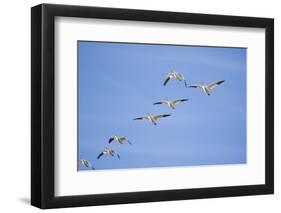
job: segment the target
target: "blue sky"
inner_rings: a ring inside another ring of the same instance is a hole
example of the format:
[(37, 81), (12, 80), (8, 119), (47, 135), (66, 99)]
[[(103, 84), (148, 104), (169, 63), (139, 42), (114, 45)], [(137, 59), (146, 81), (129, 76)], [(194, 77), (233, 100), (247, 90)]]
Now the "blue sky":
[[(78, 41), (78, 90), (79, 94), (78, 125), (78, 158), (88, 159), (96, 169), (114, 169), (212, 165), (247, 163), (246, 162), (246, 48), (227, 48), (192, 46), (158, 45)], [(185, 88), (184, 84), (173, 79), (164, 88), (163, 83), (166, 74), (171, 70), (176, 70), (184, 75), (188, 85), (195, 83), (209, 83), (220, 80), (226, 81), (210, 92), (212, 96), (208, 96), (198, 89)], [(133, 121), (133, 118), (147, 114), (169, 113), (173, 115), (158, 121), (157, 127), (144, 120)], [(177, 105), (175, 111), (165, 105), (153, 105), (153, 103), (166, 98), (172, 99), (185, 98), (190, 100)], [(108, 144), (108, 139), (114, 134), (128, 137), (133, 144), (132, 146), (126, 143), (122, 145), (115, 143)], [(113, 149), (122, 157), (119, 159), (106, 155), (97, 160), (97, 156), (106, 146)], [(87, 169), (80, 165), (77, 170), (83, 170)]]

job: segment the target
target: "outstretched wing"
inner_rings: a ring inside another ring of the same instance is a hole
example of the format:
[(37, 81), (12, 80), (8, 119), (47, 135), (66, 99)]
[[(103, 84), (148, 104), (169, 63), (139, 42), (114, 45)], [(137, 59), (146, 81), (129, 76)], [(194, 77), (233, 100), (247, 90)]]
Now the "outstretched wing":
[(168, 73), (167, 77), (166, 77), (164, 82), (163, 84), (165, 87), (167, 83), (170, 79), (171, 78), (169, 74)]
[(131, 145), (132, 145), (131, 141), (127, 140), (127, 142)]
[(153, 105), (164, 104), (166, 102), (162, 101), (157, 102), (153, 103)]
[(91, 163), (87, 160), (83, 159), (80, 159), (79, 162), (80, 164), (88, 168), (91, 167)]
[(102, 152), (98, 155), (97, 159), (98, 159), (105, 153)]
[(177, 79), (177, 80), (181, 81), (184, 80), (185, 87), (187, 88), (187, 83), (184, 77), (184, 75), (178, 72), (177, 71), (175, 75)]
[(162, 115), (158, 115), (154, 116), (155, 120), (158, 120), (160, 118), (171, 116), (171, 114), (160, 114)]
[(226, 80), (221, 80), (223, 81), (214, 82), (208, 85), (207, 86), (208, 89), (211, 90), (213, 89), (225, 81)]
[(138, 117), (136, 118), (132, 119), (134, 120), (139, 120), (148, 119), (145, 117)]
[(125, 137), (121, 137), (118, 139), (122, 142), (128, 139)]
[(181, 80), (185, 79), (184, 78), (183, 74), (182, 74), (178, 72), (175, 74), (177, 79), (181, 81)]
[(114, 139), (114, 137), (111, 137), (108, 142), (109, 143), (111, 143)]
[(201, 88), (201, 85), (196, 84), (192, 84), (194, 85), (189, 86), (189, 88)]
[(86, 160), (84, 160), (84, 164), (87, 168), (91, 167), (90, 162)]
[(179, 104), (177, 103), (188, 101), (190, 99), (178, 99), (173, 101), (174, 104)]

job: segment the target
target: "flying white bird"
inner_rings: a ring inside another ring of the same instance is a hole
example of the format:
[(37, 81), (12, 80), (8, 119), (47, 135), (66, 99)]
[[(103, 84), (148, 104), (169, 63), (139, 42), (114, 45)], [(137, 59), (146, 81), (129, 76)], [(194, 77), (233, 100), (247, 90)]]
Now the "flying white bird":
[(90, 168), (94, 170), (95, 168), (91, 165), (90, 161), (84, 159), (80, 159), (79, 161), (79, 165), (80, 164), (88, 168)]
[(185, 79), (184, 78), (183, 74), (180, 73), (175, 71), (172, 71), (167, 74), (163, 84), (165, 86), (168, 82), (170, 79), (174, 78), (178, 80), (179, 81), (184, 81), (185, 87), (187, 87), (187, 84)]
[(120, 156), (113, 150), (106, 147), (98, 156), (97, 159), (98, 159), (103, 155), (107, 154), (113, 157), (116, 155), (120, 160)]
[(119, 144), (123, 144), (124, 142), (128, 142), (131, 146), (132, 144), (126, 137), (114, 135), (109, 139), (108, 143), (112, 143), (110, 142), (115, 141), (119, 143)]
[(156, 121), (161, 118), (167, 117), (172, 115), (168, 114), (166, 114), (154, 115), (154, 116), (149, 114), (149, 113), (145, 116), (139, 117), (132, 119), (135, 120), (141, 120), (145, 119), (151, 122), (155, 125), (157, 125)]
[(224, 80), (220, 81), (219, 81), (211, 83), (207, 85), (202, 85), (204, 84), (198, 85), (200, 84), (194, 84), (188, 87), (192, 88), (196, 88), (203, 89), (201, 90), (209, 96), (210, 96), (210, 90), (214, 89), (216, 87), (225, 81)]
[(168, 100), (164, 100), (154, 103), (154, 105), (165, 104), (172, 108), (173, 109), (175, 109), (176, 104), (190, 100), (188, 99), (182, 99), (170, 100), (166, 99)]

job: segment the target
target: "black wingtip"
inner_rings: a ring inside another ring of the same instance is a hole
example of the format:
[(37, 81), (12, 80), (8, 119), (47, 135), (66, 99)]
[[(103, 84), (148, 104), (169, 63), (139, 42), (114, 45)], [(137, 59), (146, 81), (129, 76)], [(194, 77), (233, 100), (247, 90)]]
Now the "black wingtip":
[(169, 78), (168, 78), (164, 81), (163, 86), (166, 86), (167, 82), (171, 79)]
[(224, 82), (225, 82), (225, 80), (221, 80), (223, 81), (220, 81), (217, 83), (218, 85)]
[(153, 105), (158, 105), (163, 103), (160, 102), (155, 102), (157, 103), (153, 103)]
[(167, 117), (172, 115), (170, 114), (167, 114), (163, 115), (163, 117)]

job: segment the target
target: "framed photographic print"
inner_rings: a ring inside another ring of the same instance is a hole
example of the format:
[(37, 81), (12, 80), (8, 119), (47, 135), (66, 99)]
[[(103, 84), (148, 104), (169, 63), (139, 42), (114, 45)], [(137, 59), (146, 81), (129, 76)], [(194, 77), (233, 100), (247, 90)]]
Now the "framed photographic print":
[(274, 190), (274, 154), (273, 150), (274, 132), (274, 20), (269, 18), (245, 17), (154, 11), (43, 4), (31, 8), (32, 69), (32, 82), (31, 199), (32, 205), (42, 208), (52, 208), (97, 205), (146, 202), (248, 195), (272, 194)]

